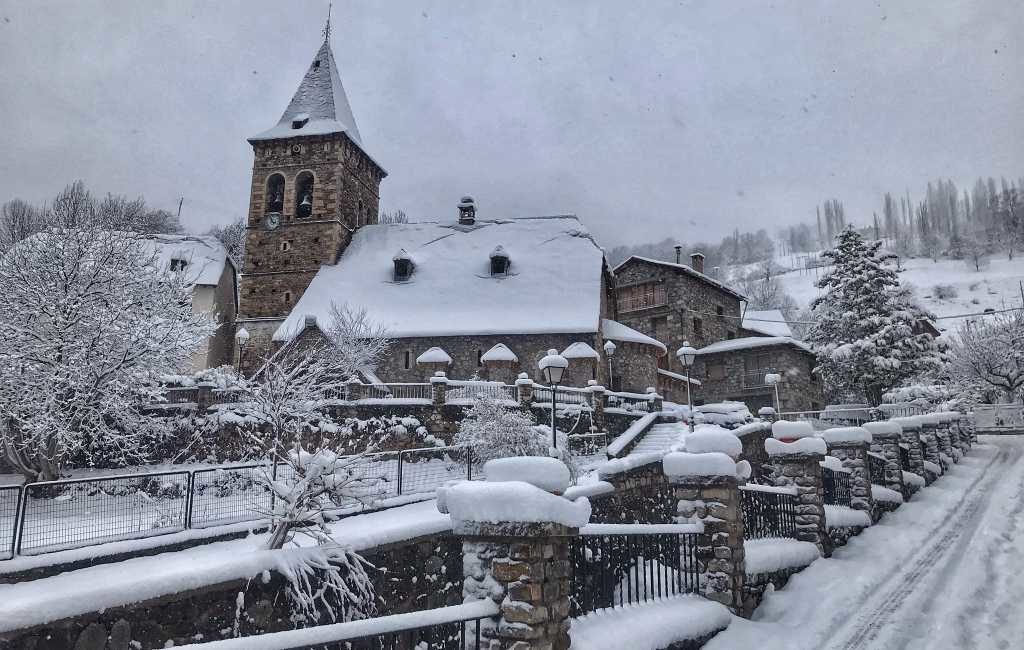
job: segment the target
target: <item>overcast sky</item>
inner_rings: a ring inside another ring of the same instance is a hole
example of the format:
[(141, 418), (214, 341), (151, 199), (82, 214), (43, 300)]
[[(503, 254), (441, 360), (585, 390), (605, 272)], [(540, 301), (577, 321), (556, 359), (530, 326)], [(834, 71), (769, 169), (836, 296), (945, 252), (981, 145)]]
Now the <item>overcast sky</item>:
[[(848, 2), (798, 0), (767, 2), (488, 1), (386, 2), (335, 0), (332, 44), (365, 147), (390, 173), (381, 186), (383, 209), (401, 208), (413, 219), (455, 218), (458, 197), (472, 193), (484, 218), (576, 212), (607, 246), (673, 237), (688, 241), (716, 238), (735, 227), (769, 229), (812, 217), (815, 204), (830, 196), (842, 199), (853, 219), (869, 218), (884, 191), (920, 193), (928, 179), (947, 176), (963, 185), (978, 175), (1024, 176), (1024, 15), (1019, 0)], [(245, 138), (276, 124), (320, 44), (327, 0), (280, 2), (93, 1), (65, 2), (0, 0), (0, 198), (46, 199), (78, 177), (95, 191), (144, 195), (151, 204), (172, 209), (184, 195), (183, 220), (195, 231), (238, 217), (247, 211), (252, 152)]]

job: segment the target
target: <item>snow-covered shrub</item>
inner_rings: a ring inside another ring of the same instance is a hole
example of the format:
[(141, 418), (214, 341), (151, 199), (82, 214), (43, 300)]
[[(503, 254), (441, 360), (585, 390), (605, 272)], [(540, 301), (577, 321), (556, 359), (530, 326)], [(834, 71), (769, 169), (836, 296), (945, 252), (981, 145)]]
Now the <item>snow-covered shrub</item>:
[(549, 444), (535, 425), (533, 415), (518, 408), (507, 406), (482, 393), (477, 398), (461, 423), (453, 442), (459, 446), (471, 447), (474, 465), (480, 466), (492, 459), (516, 456), (548, 456)]
[(947, 284), (938, 284), (933, 287), (932, 295), (935, 299), (944, 300), (952, 299), (958, 297), (958, 292), (955, 286)]

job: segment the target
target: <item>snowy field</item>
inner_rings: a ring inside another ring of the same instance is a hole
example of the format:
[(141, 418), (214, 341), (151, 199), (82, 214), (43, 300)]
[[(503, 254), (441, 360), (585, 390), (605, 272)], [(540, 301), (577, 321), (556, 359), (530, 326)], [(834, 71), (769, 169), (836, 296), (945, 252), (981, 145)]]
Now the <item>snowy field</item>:
[(791, 579), (784, 589), (768, 594), (751, 621), (734, 618), (729, 628), (704, 647), (710, 650), (757, 648), (764, 650), (877, 650), (955, 648), (978, 650), (1006, 650), (1024, 647), (1024, 619), (1018, 610), (1024, 599), (1024, 549), (1019, 540), (1024, 531), (1024, 437), (981, 436), (981, 443), (945, 476), (835, 552), (832, 558), (818, 561)]
[[(988, 308), (996, 310), (1021, 306), (1022, 300), (1019, 283), (1024, 279), (1024, 256), (1008, 261), (1005, 256), (993, 256), (988, 267), (979, 272), (969, 268), (964, 261), (942, 260), (935, 262), (926, 258), (903, 259), (902, 264), (904, 271), (898, 275), (902, 281), (915, 287), (916, 295), (924, 307), (941, 317), (959, 314), (981, 312)], [(821, 292), (813, 285), (827, 270), (826, 268), (791, 271), (779, 276), (784, 290), (803, 306), (808, 305)], [(962, 319), (941, 319), (936, 324), (942, 331), (954, 332)], [(935, 289), (937, 285), (953, 288), (954, 297), (937, 297)]]

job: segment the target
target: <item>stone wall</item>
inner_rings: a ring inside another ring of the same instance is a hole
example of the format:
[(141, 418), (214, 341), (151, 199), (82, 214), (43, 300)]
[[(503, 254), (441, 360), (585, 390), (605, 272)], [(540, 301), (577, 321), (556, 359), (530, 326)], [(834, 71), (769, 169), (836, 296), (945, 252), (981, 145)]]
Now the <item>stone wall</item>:
[[(788, 344), (782, 344), (745, 350), (698, 356), (694, 364), (693, 377), (703, 383), (693, 394), (705, 403), (728, 401), (744, 401), (753, 412), (764, 406), (775, 406), (774, 390), (769, 386), (745, 385), (745, 358), (754, 355), (769, 354), (772, 369), (784, 377), (778, 388), (782, 411), (820, 410), (824, 402), (822, 383), (810, 372), (816, 363), (814, 355)], [(708, 363), (722, 363), (725, 375), (719, 380), (709, 376)], [(758, 385), (763, 377), (759, 372)]]
[(662, 464), (659, 460), (621, 472), (601, 473), (601, 480), (611, 483), (615, 489), (613, 493), (591, 497), (592, 512), (591, 523), (624, 524), (662, 524), (675, 522), (677, 501), (672, 488), (662, 470)]
[(773, 485), (780, 487), (795, 487), (797, 491), (796, 522), (797, 531), (796, 538), (801, 541), (813, 542), (826, 557), (831, 554), (831, 546), (827, 532), (824, 508), (824, 495), (820, 463), (824, 458), (822, 454), (806, 453), (773, 454), (771, 480)]
[(863, 442), (859, 443), (829, 443), (828, 448), (829, 455), (833, 456), (841, 461), (844, 468), (851, 472), (851, 508), (871, 513), (874, 509), (874, 503), (871, 491), (871, 485), (870, 472), (867, 461), (868, 443)]

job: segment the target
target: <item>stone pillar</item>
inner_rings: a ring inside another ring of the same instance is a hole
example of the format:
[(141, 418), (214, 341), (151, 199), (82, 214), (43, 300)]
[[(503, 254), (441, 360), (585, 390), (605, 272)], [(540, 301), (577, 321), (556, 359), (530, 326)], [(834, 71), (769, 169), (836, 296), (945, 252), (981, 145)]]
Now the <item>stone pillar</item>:
[(352, 401), (353, 402), (362, 399), (363, 395), (363, 384), (357, 376), (353, 375), (346, 383), (346, 389), (348, 401)]
[(960, 414), (957, 419), (955, 425), (964, 453), (966, 453), (971, 449), (974, 428), (973, 423), (973, 417), (969, 414)]
[(927, 479), (924, 469), (924, 456), (922, 451), (920, 434), (922, 426), (915, 416), (910, 417), (894, 418), (889, 421), (899, 425), (901, 430), (900, 439), (901, 444), (906, 446), (910, 466), (902, 468)]
[(763, 420), (770, 423), (777, 420), (777, 414), (775, 408), (771, 407), (761, 407), (757, 413), (758, 417)]
[[(816, 438), (803, 438), (787, 444), (773, 437), (764, 443), (772, 465), (771, 482), (778, 487), (795, 487), (797, 492), (796, 520), (797, 528), (797, 540), (813, 542), (827, 558), (831, 553), (831, 541), (827, 531), (824, 508), (821, 463), (824, 459), (826, 448), (824, 441)], [(774, 426), (781, 424), (798, 424), (778, 422)]]
[[(924, 443), (924, 460), (935, 464), (940, 470), (940, 474), (943, 469), (940, 454), (937, 437), (937, 423), (931, 418), (927, 416), (916, 416), (920, 420), (921, 426), (920, 440)], [(938, 476), (934, 475), (930, 477), (926, 476), (930, 483)], [(927, 475), (931, 473), (926, 470)]]
[(529, 408), (533, 399), (533, 382), (525, 372), (519, 374), (515, 384), (517, 388), (518, 400), (522, 407)]
[[(697, 548), (697, 560), (699, 565), (701, 594), (707, 598), (724, 604), (740, 615), (747, 616), (751, 613), (744, 600), (745, 568), (744, 528), (742, 514), (741, 496), (736, 475), (736, 463), (724, 453), (707, 453), (695, 454), (675, 452), (667, 455), (663, 462), (665, 472), (672, 486), (677, 505), (676, 523), (702, 523), (705, 529)], [(718, 473), (708, 473), (711, 464), (722, 466)]]
[(592, 419), (592, 424), (595, 431), (603, 431), (607, 432), (607, 428), (605, 418), (605, 410), (607, 398), (606, 394), (606, 390), (603, 386), (594, 384), (588, 387), (591, 395)]
[(554, 523), (498, 523), (464, 522), (456, 525), (454, 532), (463, 535), (464, 578), (463, 594), (466, 601), (490, 597), (500, 606), (498, 620), (482, 633), (491, 640), (488, 650), (565, 650), (569, 648), (569, 541), (579, 530)]
[(650, 403), (650, 408), (651, 412), (659, 412), (663, 410), (663, 397), (659, 395), (654, 387), (649, 387), (645, 390), (649, 397)]
[(441, 409), (446, 404), (447, 380), (445, 371), (436, 371), (430, 379), (432, 401), (432, 405), (435, 410)]
[[(840, 460), (844, 468), (851, 472), (851, 490), (852, 494), (851, 507), (857, 510), (862, 510), (870, 514), (874, 512), (874, 502), (871, 491), (871, 479), (867, 455), (869, 448), (868, 438), (872, 435), (861, 427), (852, 427), (848, 429), (834, 429), (825, 431), (822, 435), (828, 446), (828, 454)], [(863, 430), (863, 439), (855, 440), (853, 435), (829, 435), (833, 432), (840, 431), (855, 431), (859, 429)]]
[(873, 437), (870, 446), (870, 451), (885, 457), (884, 476), (884, 487), (895, 490), (906, 496), (904, 487), (900, 457), (900, 436), (902, 431), (898, 424), (890, 422), (871, 422), (864, 425)]
[(213, 390), (216, 386), (213, 384), (204, 382), (197, 385), (197, 391), (196, 395), (197, 401), (197, 415), (203, 415), (213, 403)]

